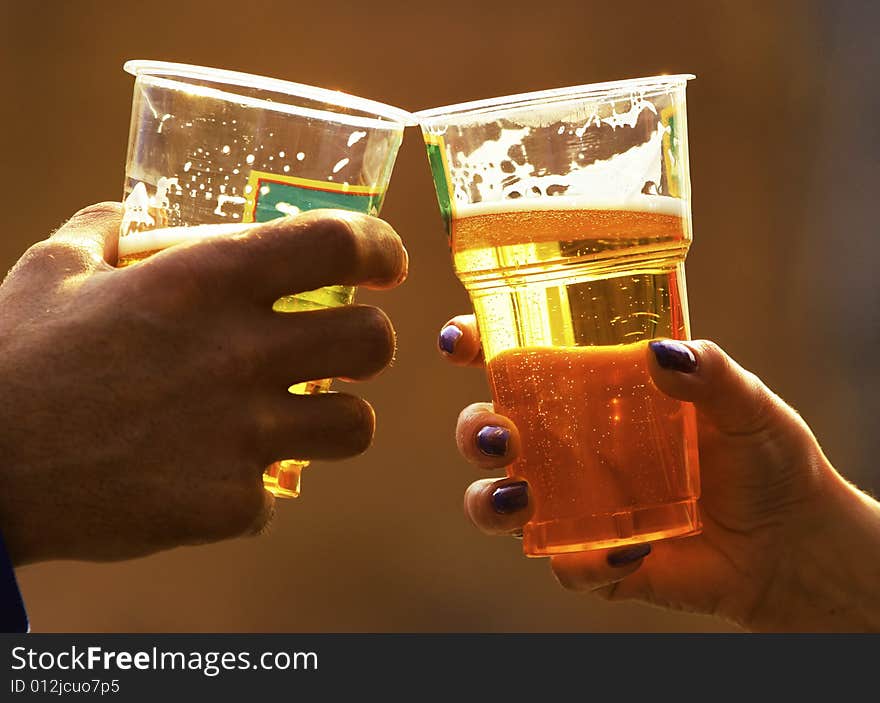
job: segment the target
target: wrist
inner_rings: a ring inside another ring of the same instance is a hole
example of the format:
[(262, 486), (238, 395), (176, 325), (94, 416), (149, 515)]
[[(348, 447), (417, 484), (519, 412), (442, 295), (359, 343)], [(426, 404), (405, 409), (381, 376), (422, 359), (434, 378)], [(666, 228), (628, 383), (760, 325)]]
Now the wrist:
[(834, 471), (827, 490), (827, 506), (811, 535), (801, 541), (795, 553), (795, 562), (792, 601), (799, 605), (795, 630), (856, 632), (868, 631), (880, 632), (880, 552), (880, 503), (850, 484)]

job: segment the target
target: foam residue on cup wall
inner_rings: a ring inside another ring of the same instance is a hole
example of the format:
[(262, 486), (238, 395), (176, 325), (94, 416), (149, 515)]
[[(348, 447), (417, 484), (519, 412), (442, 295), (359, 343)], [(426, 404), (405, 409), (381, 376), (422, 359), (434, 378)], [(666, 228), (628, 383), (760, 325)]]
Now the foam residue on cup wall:
[[(633, 210), (662, 210), (678, 214), (684, 205), (668, 197), (654, 199), (649, 196), (682, 196), (670, 188), (664, 162), (664, 141), (674, 137), (662, 114), (665, 97), (647, 99), (634, 94), (622, 100), (575, 109), (571, 106), (506, 113), (478, 123), (451, 123), (443, 133), (450, 174), (451, 195), (457, 217), (513, 208), (535, 209), (538, 200), (553, 198), (558, 203), (541, 202), (541, 208), (584, 206)], [(674, 153), (667, 145), (666, 158), (674, 158)]]
[[(276, 178), (281, 182), (308, 182), (318, 189), (323, 182), (334, 189), (382, 183), (387, 154), (399, 144), (401, 130), (373, 129), (352, 124), (317, 121), (300, 115), (294, 110), (259, 109), (253, 103), (184, 83), (141, 76), (136, 83), (124, 196), (129, 221), (120, 234), (156, 228), (247, 221), (263, 189), (257, 181)], [(272, 201), (278, 217), (295, 211), (301, 203)]]
[(130, 197), (139, 184), (146, 184), (147, 190), (158, 189), (160, 181), (176, 181), (167, 191), (167, 223), (171, 225), (193, 224), (209, 221), (241, 221), (249, 192), (248, 177), (252, 169), (285, 175), (295, 174), (308, 168), (308, 152), (301, 149), (299, 159), (295, 156), (297, 149), (288, 147), (269, 130), (258, 143), (251, 127), (234, 118), (224, 119), (208, 115), (182, 119), (172, 114), (158, 125), (163, 128), (150, 141), (157, 144), (157, 148), (164, 148), (166, 171), (157, 177), (156, 173), (140, 172), (138, 163), (131, 164), (126, 185), (126, 195)]

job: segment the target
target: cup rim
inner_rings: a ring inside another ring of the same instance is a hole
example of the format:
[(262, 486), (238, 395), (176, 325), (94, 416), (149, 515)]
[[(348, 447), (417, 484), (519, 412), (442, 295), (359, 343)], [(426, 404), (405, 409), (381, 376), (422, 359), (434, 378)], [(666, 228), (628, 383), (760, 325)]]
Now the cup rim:
[[(224, 69), (189, 64), (143, 59), (133, 59), (125, 62), (122, 69), (136, 77), (147, 76), (173, 81), (176, 77), (211, 81), (232, 86), (261, 89), (304, 98), (343, 108), (357, 110), (368, 115), (351, 115), (318, 108), (310, 108), (248, 97), (247, 102), (257, 104), (267, 109), (314, 117), (355, 126), (383, 129), (398, 129), (419, 124), (411, 112), (390, 105), (342, 92), (270, 77)], [(210, 88), (213, 94), (241, 103), (244, 96), (218, 89)]]
[(411, 114), (422, 124), (432, 119), (444, 117), (459, 118), (490, 114), (498, 112), (509, 112), (544, 103), (553, 104), (587, 98), (593, 99), (608, 97), (629, 92), (657, 87), (682, 85), (696, 77), (694, 74), (662, 74), (656, 76), (610, 81), (516, 94), (459, 103), (418, 111)]

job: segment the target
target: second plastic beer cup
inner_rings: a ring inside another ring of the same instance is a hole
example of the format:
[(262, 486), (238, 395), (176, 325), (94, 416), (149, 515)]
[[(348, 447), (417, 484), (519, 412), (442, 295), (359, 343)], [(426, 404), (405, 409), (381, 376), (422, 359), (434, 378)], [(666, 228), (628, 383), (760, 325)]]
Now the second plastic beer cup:
[[(408, 112), (338, 92), (249, 74), (165, 62), (131, 61), (124, 68), (136, 76), (124, 189), (125, 207), (119, 242), (119, 266), (133, 265), (155, 252), (186, 240), (241, 231), (246, 223), (257, 223), (315, 208), (339, 208), (377, 216), (383, 201), (406, 124), (413, 121)], [(277, 300), (275, 310), (291, 312), (351, 303), (354, 291), (351, 287), (333, 286)], [(277, 496), (298, 496), (301, 468), (308, 463), (294, 458), (274, 464), (264, 475), (264, 485)], [(330, 387), (330, 379), (317, 379), (291, 387), (291, 393), (317, 393)]]
[(522, 452), (507, 474), (528, 480), (535, 513), (523, 531), (524, 553), (537, 556), (617, 546), (693, 534), (700, 530), (697, 502), (699, 487), (696, 420), (693, 405), (667, 397), (654, 386), (648, 371), (649, 340), (690, 338), (683, 262), (692, 238), (685, 101), (686, 76), (660, 76), (486, 100), (419, 112), (441, 211), (445, 217), (457, 274), (469, 293), (479, 327), (496, 411), (511, 418), (521, 432)]

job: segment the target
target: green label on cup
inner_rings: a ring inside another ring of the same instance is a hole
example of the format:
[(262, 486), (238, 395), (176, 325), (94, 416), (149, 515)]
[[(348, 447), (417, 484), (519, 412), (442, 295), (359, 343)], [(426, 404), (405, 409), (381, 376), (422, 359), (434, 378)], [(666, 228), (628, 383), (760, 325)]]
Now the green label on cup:
[(377, 191), (367, 186), (355, 186), (343, 183), (335, 183), (281, 175), (252, 170), (245, 188), (246, 203), (243, 222), (264, 222), (303, 211), (321, 208), (333, 208), (359, 212), (372, 215), (378, 214), (385, 191)]
[(447, 235), (451, 234), (452, 207), (450, 187), (446, 165), (445, 146), (442, 138), (438, 135), (427, 135), (425, 139), (429, 162), (435, 185), (440, 211), (446, 227)]
[(668, 187), (667, 195), (674, 197), (681, 197), (681, 186), (678, 168), (673, 160), (673, 155), (678, 156), (680, 147), (678, 135), (678, 119), (676, 107), (671, 106), (662, 110), (660, 115), (661, 121), (665, 128), (662, 139), (663, 140), (662, 149), (664, 165)]
[[(246, 200), (242, 222), (266, 222), (283, 216), (320, 208), (334, 208), (377, 216), (385, 191), (378, 191), (366, 186), (353, 186), (348, 184), (319, 181), (297, 177), (279, 175), (255, 170), (250, 173), (244, 196)], [(324, 288), (281, 298), (272, 306), (276, 311), (293, 312), (350, 304), (353, 300), (354, 288), (349, 286), (329, 286)]]

